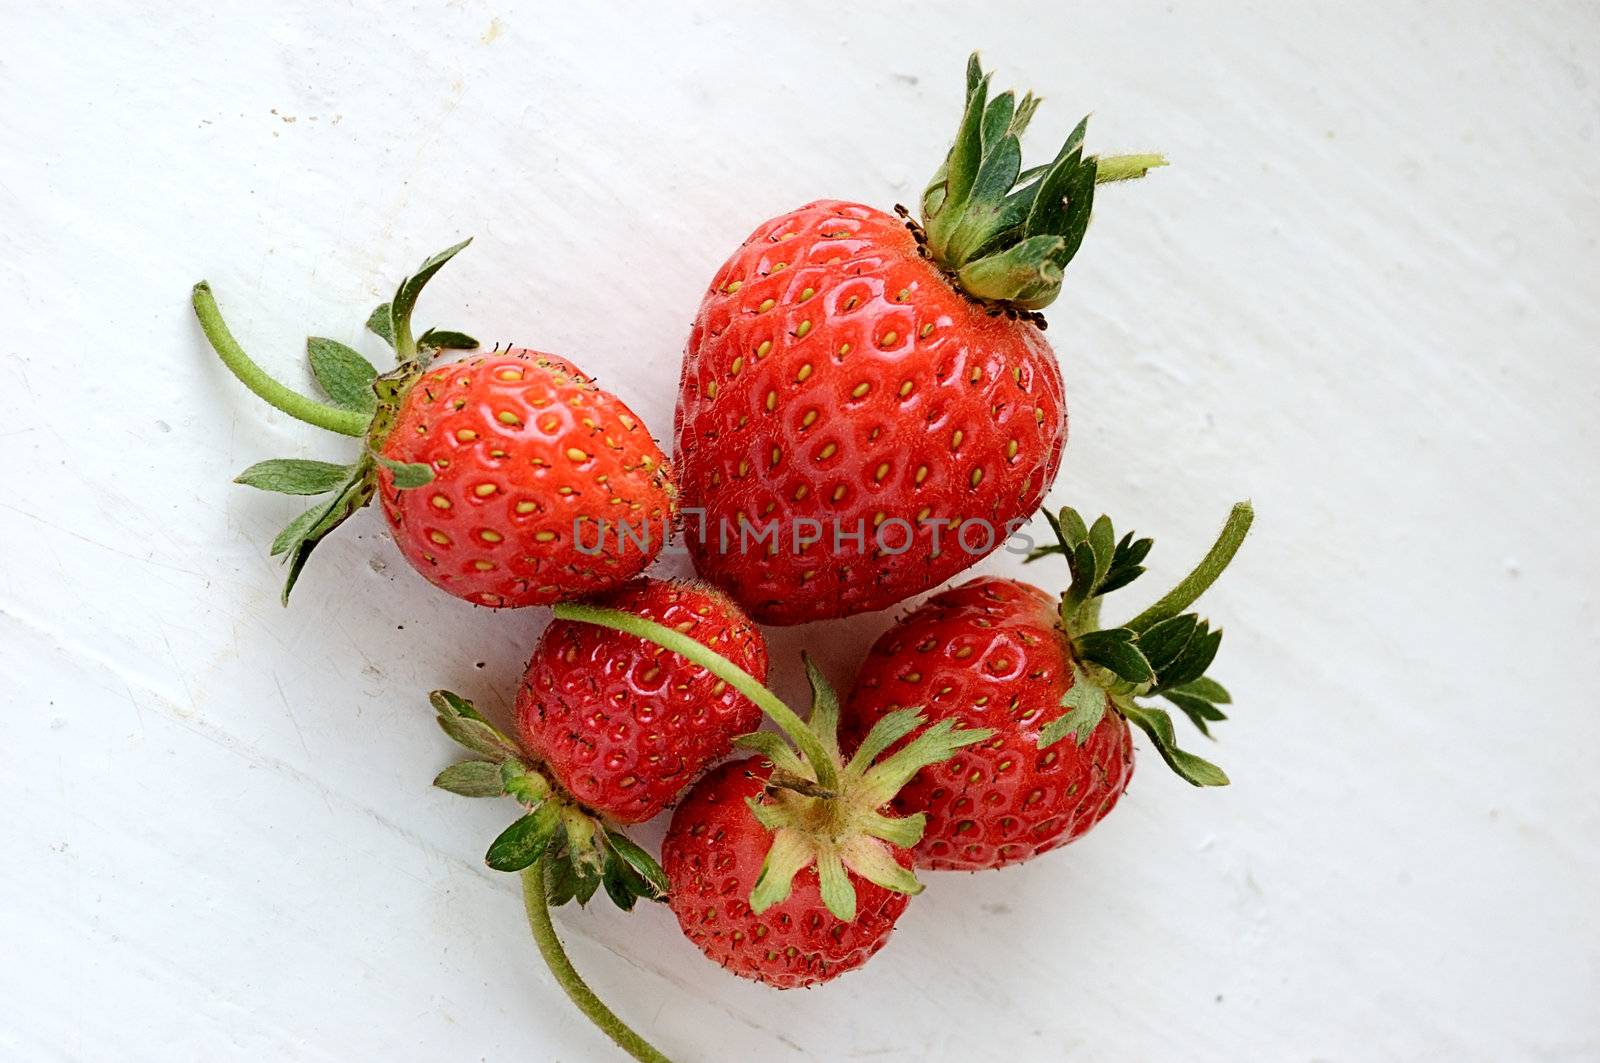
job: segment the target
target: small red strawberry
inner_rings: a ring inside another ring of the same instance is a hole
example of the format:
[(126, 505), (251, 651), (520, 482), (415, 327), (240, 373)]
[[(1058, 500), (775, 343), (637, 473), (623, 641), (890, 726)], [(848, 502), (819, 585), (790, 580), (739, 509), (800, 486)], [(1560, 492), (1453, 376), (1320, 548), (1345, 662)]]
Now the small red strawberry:
[(858, 204), (823, 200), (762, 224), (717, 273), (703, 301), (686, 348), (675, 427), (688, 544), (700, 574), (726, 588), (758, 621), (789, 624), (884, 608), (945, 580), (992, 551), (1037, 508), (1059, 469), (1067, 425), (1061, 378), (1037, 312), (1054, 300), (1087, 226), (1096, 183), (1135, 177), (1165, 161), (1152, 155), (1100, 159), (1083, 154), (1084, 124), (1080, 122), (1052, 164), (1022, 173), (1019, 140), (1039, 101), (1007, 92), (988, 99), (988, 79), (973, 56), (968, 65), (966, 108), (954, 146), (922, 198), (922, 225)]
[[(763, 716), (755, 704), (710, 672), (644, 639), (584, 623), (558, 619), (544, 629), (516, 697), (516, 719), (522, 741), (580, 803), (620, 823), (639, 823), (661, 812), (709, 764), (728, 754), (733, 737), (758, 729)], [(726, 656), (761, 683), (766, 681), (768, 659), (763, 635), (728, 598), (707, 585), (640, 578), (596, 601), (597, 606), (624, 611), (666, 626)]]
[[(662, 848), (671, 905), (685, 934), (711, 958), (737, 974), (786, 989), (820, 983), (861, 965), (883, 944), (909, 897), (922, 889), (909, 869), (910, 851), (922, 834), (924, 815), (891, 816), (889, 806), (900, 789), (915, 773), (992, 734), (986, 730), (960, 730), (948, 719), (921, 730), (925, 718), (910, 709), (886, 714), (846, 759), (838, 745), (839, 699), (808, 659), (813, 695), (812, 716), (804, 722), (752, 676), (693, 637), (629, 612), (566, 602), (555, 609), (558, 619), (591, 623), (644, 638), (697, 664), (754, 702), (788, 737), (760, 731), (735, 738), (734, 744), (761, 755), (715, 768), (692, 787), (675, 812)], [(884, 751), (908, 738), (891, 756)]]
[(1072, 587), (1058, 600), (1021, 581), (982, 576), (931, 598), (880, 637), (860, 670), (845, 713), (846, 736), (863, 736), (883, 718), (915, 705), (937, 720), (993, 729), (993, 737), (918, 775), (897, 795), (898, 811), (927, 813), (927, 828), (915, 854), (919, 867), (976, 871), (1025, 860), (1078, 838), (1103, 818), (1123, 795), (1134, 767), (1129, 721), (1146, 731), (1169, 766), (1194, 785), (1226, 785), (1223, 771), (1176, 746), (1169, 714), (1136, 699), (1162, 696), (1209, 735), (1208, 723), (1225, 718), (1217, 706), (1231, 700), (1223, 687), (1205, 676), (1223, 634), (1186, 609), (1226, 566), (1248, 530), (1253, 512), (1241, 502), (1202, 564), (1170, 594), (1122, 627), (1100, 627), (1101, 596), (1136, 579), (1152, 540), (1116, 539), (1110, 520), (1103, 516), (1088, 527), (1070, 507), (1051, 519), (1060, 544), (1034, 554), (1065, 553), (1072, 569)]
[(400, 550), (427, 579), (455, 596), (492, 608), (538, 605), (612, 588), (647, 568), (665, 544), (676, 515), (675, 489), (662, 451), (627, 406), (561, 358), (519, 348), (428, 366), (438, 352), (478, 346), (462, 333), (430, 330), (413, 339), (410, 316), (423, 286), (467, 241), (428, 259), (367, 322), (394, 347), (400, 365), (384, 375), (348, 346), (315, 336), (307, 341), (311, 367), (332, 404), (310, 399), (275, 381), (248, 357), (229, 333), (206, 282), (195, 285), (192, 303), (208, 338), (227, 367), (256, 394), (294, 418), (365, 441), (362, 455), (349, 466), (291, 458), (261, 462), (242, 473), (237, 482), (281, 493), (328, 496), (289, 524), (273, 543), (272, 554), (288, 558), (285, 602), (313, 548), (330, 532), (378, 493)]
[[(773, 764), (757, 757), (725, 762), (697, 783), (675, 811), (663, 847), (663, 867), (670, 883), (669, 903), (684, 933), (710, 958), (736, 974), (780, 988), (797, 988), (819, 983), (861, 966), (882, 947), (909, 901), (909, 894), (885, 888), (852, 871), (848, 872), (856, 894), (856, 918), (845, 922), (830, 912), (822, 896), (818, 869), (811, 865), (795, 874), (789, 896), (758, 913), (748, 900), (760, 880), (774, 839), (749, 806), (771, 800), (767, 787)], [(910, 850), (879, 845), (898, 870), (909, 876)]]

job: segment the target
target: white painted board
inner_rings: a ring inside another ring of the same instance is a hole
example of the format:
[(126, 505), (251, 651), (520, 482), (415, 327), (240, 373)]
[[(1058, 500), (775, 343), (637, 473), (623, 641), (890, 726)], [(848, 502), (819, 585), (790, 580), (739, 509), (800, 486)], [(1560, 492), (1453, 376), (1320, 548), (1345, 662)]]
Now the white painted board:
[[(364, 313), (421, 257), (468, 234), (478, 241), (429, 288), (422, 316), (570, 355), (669, 432), (682, 341), (710, 273), (758, 221), (819, 196), (912, 203), (954, 129), (965, 53), (980, 46), (1002, 81), (1044, 94), (1032, 154), (1090, 109), (1093, 147), (1166, 150), (1174, 164), (1141, 185), (1108, 189), (1049, 329), (1067, 379), (1073, 434), (1055, 495), (1158, 537), (1150, 585), (1181, 573), (1238, 496), (1255, 499), (1258, 529), (1206, 607), (1229, 631), (1220, 671), (1238, 703), (1215, 751), (1236, 785), (1197, 793), (1164, 771), (1146, 746), (1128, 799), (1082, 844), (1011, 871), (932, 880), (867, 970), (814, 992), (778, 994), (724, 975), (685, 942), (667, 910), (560, 912), (576, 963), (624, 1015), (673, 1053), (692, 1059), (1600, 1059), (1600, 792), (1594, 676), (1600, 672), (1600, 428), (1600, 14), (1591, 3), (841, 5), (404, 3), (12, 3), (0, 10), (0, 372), (5, 479), (0, 515), (0, 1059), (605, 1059), (609, 1048), (562, 998), (527, 941), (514, 880), (483, 868), (480, 854), (509, 811), (428, 789), (449, 754), (422, 694), (449, 685), (502, 712), (545, 613), (492, 614), (440, 596), (408, 572), (370, 511), (319, 551), (289, 611), (264, 546), (294, 504), (228, 485), (239, 468), (270, 454), (339, 458), (346, 444), (263, 409), (214, 362), (187, 308), (189, 285), (208, 277), (247, 347), (297, 384), (308, 331), (361, 344)], [(797, 696), (802, 645), (842, 682), (891, 614), (772, 635), (784, 693)]]

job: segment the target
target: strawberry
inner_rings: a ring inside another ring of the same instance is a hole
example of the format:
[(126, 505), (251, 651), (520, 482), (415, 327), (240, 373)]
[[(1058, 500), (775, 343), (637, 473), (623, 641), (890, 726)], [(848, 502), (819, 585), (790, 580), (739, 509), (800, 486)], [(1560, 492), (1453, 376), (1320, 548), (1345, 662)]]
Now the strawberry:
[(993, 551), (1037, 508), (1058, 470), (1068, 428), (1062, 381), (1038, 312), (1054, 299), (1087, 225), (1096, 183), (1138, 176), (1165, 161), (1152, 155), (1098, 159), (1083, 153), (1085, 124), (1079, 123), (1052, 164), (1022, 173), (1019, 140), (1039, 101), (1007, 92), (988, 99), (989, 80), (973, 55), (968, 65), (966, 108), (954, 146), (922, 198), (922, 225), (859, 204), (822, 200), (761, 224), (714, 276), (687, 343), (675, 422), (676, 452), (687, 514), (686, 537), (697, 568), (764, 623), (789, 624), (884, 608), (939, 583)]
[[(646, 639), (697, 664), (755, 703), (784, 733), (756, 732), (736, 737), (733, 744), (761, 756), (724, 765), (703, 776), (676, 810), (662, 848), (671, 904), (685, 934), (710, 957), (737, 974), (783, 988), (817, 984), (861, 965), (881, 947), (910, 896), (922, 890), (908, 866), (926, 817), (891, 815), (889, 806), (902, 786), (920, 770), (993, 733), (984, 729), (960, 729), (947, 719), (924, 729), (925, 718), (910, 708), (884, 715), (846, 759), (838, 743), (839, 699), (808, 658), (814, 706), (805, 722), (750, 674), (690, 635), (627, 611), (565, 602), (555, 608), (557, 618), (595, 624)], [(890, 756), (884, 753), (902, 739), (910, 739)]]
[(310, 366), (332, 404), (314, 400), (277, 383), (247, 356), (229, 333), (206, 282), (195, 285), (192, 301), (206, 335), (226, 366), (256, 394), (294, 418), (365, 441), (361, 455), (349, 465), (294, 459), (265, 460), (242, 472), (237, 483), (288, 494), (328, 496), (289, 524), (273, 543), (272, 553), (286, 555), (288, 573), (282, 597), (286, 601), (312, 551), (332, 530), (378, 494), (400, 552), (431, 582), (457, 597), (494, 608), (539, 605), (612, 588), (635, 576), (654, 560), (668, 537), (676, 512), (675, 489), (663, 453), (628, 407), (562, 358), (518, 347), (429, 366), (442, 350), (476, 348), (476, 341), (458, 332), (431, 330), (413, 338), (410, 317), (423, 285), (470, 240), (431, 257), (368, 319), (368, 326), (393, 346), (400, 365), (381, 376), (357, 351), (316, 336), (307, 341)]
[[(816, 866), (796, 873), (789, 896), (757, 914), (748, 900), (760, 878), (773, 836), (748, 805), (767, 801), (772, 762), (748, 758), (725, 762), (696, 784), (674, 813), (663, 847), (663, 867), (670, 883), (669, 903), (685, 935), (712, 959), (734, 973), (780, 988), (797, 988), (819, 983), (861, 966), (883, 946), (910, 899), (908, 894), (885, 888), (850, 870), (850, 882), (856, 893), (856, 915), (852, 921), (841, 920), (826, 907)], [(909, 849), (891, 849), (897, 875), (912, 864)]]
[[(729, 753), (734, 736), (757, 729), (763, 717), (755, 704), (706, 670), (642, 638), (566, 619), (548, 625), (537, 643), (516, 698), (516, 720), (522, 741), (579, 802), (619, 823), (643, 822), (664, 809), (707, 765)], [(596, 601), (596, 605), (627, 612), (663, 624), (717, 651), (763, 683), (767, 675), (767, 650), (761, 633), (725, 595), (705, 585), (640, 578)]]
[(1159, 695), (1183, 712), (1206, 735), (1230, 699), (1224, 687), (1205, 676), (1223, 634), (1186, 609), (1228, 564), (1253, 520), (1249, 505), (1239, 504), (1204, 562), (1171, 593), (1122, 627), (1100, 627), (1101, 596), (1136, 579), (1152, 541), (1127, 535), (1117, 542), (1110, 520), (1102, 516), (1089, 527), (1070, 507), (1050, 519), (1059, 544), (1033, 552), (1035, 557), (1065, 553), (1071, 567), (1072, 585), (1058, 600), (1021, 581), (982, 576), (933, 597), (880, 637), (860, 670), (845, 713), (846, 738), (861, 739), (881, 720), (915, 704), (937, 720), (993, 729), (993, 737), (918, 775), (897, 795), (896, 810), (928, 815), (927, 827), (915, 854), (919, 867), (977, 870), (1023, 861), (1080, 837), (1108, 814), (1126, 790), (1134, 764), (1129, 722), (1145, 730), (1168, 765), (1194, 785), (1225, 785), (1229, 779), (1218, 767), (1176, 746), (1169, 713), (1137, 699)]

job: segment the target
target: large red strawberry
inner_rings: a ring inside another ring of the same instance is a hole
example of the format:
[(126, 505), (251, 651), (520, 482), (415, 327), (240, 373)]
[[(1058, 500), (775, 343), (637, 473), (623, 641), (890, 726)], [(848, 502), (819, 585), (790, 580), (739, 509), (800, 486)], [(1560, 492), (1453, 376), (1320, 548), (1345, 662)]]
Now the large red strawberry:
[[(709, 764), (729, 753), (733, 737), (758, 729), (762, 716), (756, 705), (709, 671), (645, 639), (584, 623), (558, 619), (546, 628), (536, 645), (516, 698), (516, 717), (522, 741), (582, 804), (620, 823), (641, 822), (659, 813)], [(595, 605), (627, 612), (666, 626), (715, 650), (764, 683), (769, 660), (763, 635), (727, 597), (707, 585), (640, 578), (596, 601)]]
[(519, 348), (428, 366), (440, 351), (478, 346), (462, 333), (431, 330), (413, 338), (410, 317), (422, 287), (466, 242), (427, 260), (368, 321), (368, 326), (393, 345), (400, 365), (382, 375), (354, 350), (326, 338), (308, 339), (310, 366), (331, 402), (314, 401), (273, 380), (244, 353), (225, 326), (207, 284), (195, 285), (194, 307), (208, 338), (228, 368), (256, 394), (293, 417), (364, 441), (363, 453), (350, 465), (292, 459), (267, 460), (244, 471), (237, 482), (282, 493), (328, 496), (286, 526), (271, 550), (288, 558), (285, 602), (314, 546), (377, 493), (405, 558), (433, 583), (460, 598), (497, 608), (545, 604), (614, 587), (646, 568), (666, 543), (676, 515), (676, 492), (662, 451), (628, 407), (561, 358)]
[(740, 667), (686, 634), (628, 612), (566, 602), (555, 607), (558, 618), (597, 624), (644, 638), (696, 663), (756, 703), (787, 735), (757, 731), (733, 742), (762, 756), (725, 764), (702, 777), (676, 809), (663, 846), (663, 863), (670, 886), (669, 901), (686, 935), (713, 959), (735, 973), (782, 988), (815, 985), (861, 965), (883, 944), (907, 900), (922, 889), (909, 869), (910, 851), (922, 834), (924, 815), (891, 815), (891, 804), (902, 785), (920, 770), (991, 734), (987, 730), (961, 730), (948, 720), (923, 728), (925, 717), (910, 709), (884, 715), (847, 759), (838, 745), (839, 700), (820, 673), (806, 661), (813, 688), (813, 712), (805, 722)]
[(1080, 837), (1107, 814), (1125, 791), (1134, 766), (1129, 721), (1146, 731), (1169, 766), (1195, 785), (1222, 785), (1229, 781), (1219, 768), (1176, 747), (1169, 714), (1136, 699), (1157, 694), (1185, 713), (1206, 734), (1228, 692), (1205, 675), (1222, 636), (1187, 608), (1227, 565), (1252, 521), (1248, 504), (1239, 504), (1203, 564), (1170, 594), (1122, 627), (1102, 628), (1099, 597), (1137, 578), (1152, 541), (1125, 536), (1118, 542), (1105, 516), (1088, 527), (1071, 508), (1052, 518), (1060, 545), (1035, 554), (1066, 553), (1072, 569), (1072, 587), (1059, 599), (1017, 580), (982, 577), (935, 596), (881, 636), (859, 672), (845, 713), (846, 736), (863, 736), (884, 717), (916, 705), (935, 719), (993, 729), (993, 737), (919, 773), (895, 799), (899, 811), (927, 813), (928, 824), (915, 856), (920, 867), (977, 870), (1023, 861)]
[(1083, 154), (1084, 124), (1080, 122), (1052, 164), (1022, 173), (1019, 139), (1039, 101), (1030, 95), (988, 97), (988, 79), (973, 56), (968, 67), (966, 108), (954, 146), (922, 199), (922, 225), (858, 204), (822, 200), (761, 224), (713, 278), (687, 343), (675, 427), (688, 544), (700, 573), (725, 588), (760, 621), (787, 624), (883, 608), (939, 583), (992, 551), (1037, 508), (1060, 465), (1067, 425), (1061, 378), (1037, 312), (1054, 299), (1087, 225), (1096, 182), (1135, 177), (1163, 161), (1158, 155), (1100, 159)]

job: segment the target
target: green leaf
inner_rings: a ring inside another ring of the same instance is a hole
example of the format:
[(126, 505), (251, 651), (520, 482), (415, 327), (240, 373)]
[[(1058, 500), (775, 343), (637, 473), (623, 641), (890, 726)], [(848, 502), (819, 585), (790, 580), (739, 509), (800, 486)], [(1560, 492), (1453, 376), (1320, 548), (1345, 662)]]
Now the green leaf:
[(733, 737), (732, 742), (733, 747), (754, 751), (770, 761), (778, 769), (793, 775), (805, 775), (804, 765), (786, 739), (773, 732), (759, 731)]
[(1185, 614), (1158, 623), (1137, 636), (1139, 646), (1159, 678), (1178, 660), (1195, 635), (1198, 619), (1195, 614)]
[(252, 465), (237, 476), (233, 482), (262, 490), (293, 495), (315, 495), (331, 491), (347, 482), (356, 467), (305, 459), (272, 459)]
[(1068, 710), (1064, 715), (1045, 725), (1041, 730), (1037, 748), (1044, 749), (1071, 734), (1075, 735), (1076, 744), (1081, 747), (1103, 718), (1107, 707), (1107, 693), (1090, 681), (1083, 671), (1073, 665), (1074, 682), (1062, 697), (1060, 705)]
[[(500, 784), (503, 792), (520, 803), (531, 807), (544, 801), (551, 793), (551, 785), (540, 771), (530, 769), (517, 756), (508, 756), (499, 766)], [(513, 744), (496, 730), (501, 747)]]
[(469, 797), (497, 797), (504, 793), (499, 766), (490, 761), (468, 760), (451, 765), (439, 773), (433, 781), (433, 785), (459, 795)]
[(628, 862), (613, 852), (608, 855), (601, 879), (608, 896), (618, 908), (624, 911), (631, 911), (639, 897), (654, 897), (654, 890)]
[(1228, 785), (1229, 779), (1222, 769), (1199, 757), (1180, 749), (1175, 742), (1171, 717), (1163, 710), (1143, 705), (1128, 699), (1119, 702), (1118, 706), (1123, 715), (1146, 732), (1167, 764), (1181, 777), (1195, 786), (1217, 786)]
[(825, 906), (834, 917), (846, 923), (853, 922), (856, 916), (857, 896), (839, 853), (830, 849), (820, 853), (817, 860), (820, 894)]
[(607, 829), (606, 837), (612, 848), (643, 880), (649, 887), (649, 895), (653, 899), (665, 899), (670, 888), (670, 883), (664, 871), (654, 857), (626, 836), (616, 831)]
[(809, 654), (801, 653), (813, 696), (812, 710), (806, 725), (817, 737), (824, 749), (835, 759), (839, 758), (838, 729), (840, 708), (838, 695), (815, 664)]
[(1096, 594), (1111, 566), (1115, 552), (1115, 533), (1109, 517), (1101, 514), (1089, 529), (1088, 541), (1094, 556), (1094, 575), (1091, 594)]
[[(285, 605), (312, 552), (321, 541), (355, 512), (370, 501), (373, 490), (370, 463), (363, 461), (351, 467), (350, 476), (343, 488), (328, 502), (314, 510), (316, 516), (302, 525), (299, 519), (290, 525), (298, 532), (297, 537), (284, 541), (284, 550), (287, 554), (287, 572), (281, 598)], [(284, 539), (290, 528), (278, 537)]]
[(429, 329), (418, 338), (418, 348), (436, 350), (472, 350), (479, 347), (479, 342), (474, 338), (462, 332), (449, 330)]
[(1065, 542), (1073, 546), (1086, 541), (1089, 535), (1088, 528), (1082, 517), (1075, 508), (1069, 506), (1061, 508), (1057, 520), (1057, 525), (1060, 529)]
[(1217, 704), (1230, 704), (1232, 700), (1228, 691), (1219, 683), (1207, 677), (1202, 677), (1181, 686), (1174, 688), (1174, 692), (1180, 692), (1203, 698), (1208, 701)]
[(558, 812), (552, 803), (548, 803), (515, 821), (492, 842), (485, 855), (485, 862), (494, 870), (506, 872), (518, 872), (530, 866), (541, 858), (555, 834), (560, 821)]
[(392, 347), (395, 345), (391, 303), (385, 302), (374, 309), (365, 324), (366, 328), (383, 339)]
[(498, 763), (520, 752), (492, 726), (480, 720), (458, 716), (441, 715), (436, 718), (441, 729), (454, 741), (466, 748)]
[(545, 881), (546, 903), (553, 908), (562, 906), (575, 898), (578, 884), (578, 876), (568, 860), (554, 858), (547, 856), (542, 865)]
[(324, 507), (319, 504), (301, 513), (282, 529), (271, 545), (270, 554), (276, 556), (283, 554), (303, 539), (311, 527), (322, 515)]
[(401, 282), (391, 303), (390, 311), (394, 344), (398, 356), (404, 360), (409, 359), (416, 353), (416, 344), (412, 337), (410, 320), (417, 300), (423, 288), (442, 266), (472, 242), (470, 237), (426, 259), (413, 274)]
[(1226, 716), (1210, 702), (1203, 698), (1176, 690), (1162, 691), (1161, 696), (1182, 711), (1202, 734), (1211, 737), (1209, 723), (1225, 720)]
[(1160, 688), (1181, 687), (1201, 678), (1214, 660), (1219, 648), (1223, 633), (1221, 629), (1211, 631), (1206, 621), (1197, 619), (1194, 634), (1185, 646), (1178, 658), (1162, 671), (1158, 684)]
[(308, 358), (315, 378), (324, 392), (335, 404), (347, 409), (370, 413), (376, 408), (376, 397), (371, 384), (378, 374), (376, 368), (357, 352), (349, 347), (330, 339), (310, 336), (307, 340)]
[(488, 720), (475, 706), (472, 702), (450, 691), (440, 689), (429, 693), (429, 702), (437, 713), (443, 716), (457, 716), (475, 720), (487, 724)]
[(434, 475), (432, 468), (426, 463), (404, 463), (394, 461), (374, 452), (373, 457), (378, 464), (391, 473), (393, 486), (399, 490), (407, 490), (425, 486), (433, 481)]
[(1101, 665), (1129, 683), (1140, 684), (1154, 679), (1154, 672), (1136, 643), (1136, 635), (1125, 627), (1089, 632), (1079, 636), (1073, 642), (1080, 657)]

